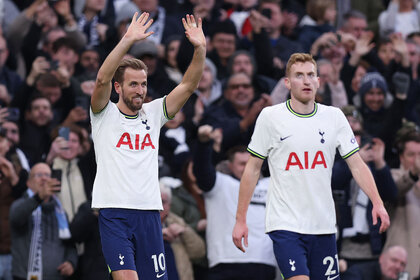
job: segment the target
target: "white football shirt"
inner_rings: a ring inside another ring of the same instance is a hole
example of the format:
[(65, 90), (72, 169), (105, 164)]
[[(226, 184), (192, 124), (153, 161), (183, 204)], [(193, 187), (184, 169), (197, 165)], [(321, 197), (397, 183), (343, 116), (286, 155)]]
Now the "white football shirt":
[(268, 158), (271, 178), (267, 201), (266, 224), (266, 231), (284, 230), (307, 234), (328, 234), (336, 232), (336, 220), (334, 204), (331, 188), (331, 177), (336, 148), (344, 159), (359, 151), (357, 142), (344, 114), (338, 108), (316, 104), (312, 113), (303, 115), (293, 111), (289, 101), (263, 109), (257, 120), (255, 129), (247, 151), (262, 159)]
[(95, 114), (90, 110), (92, 129), (92, 136), (95, 150), (97, 166), (97, 172), (93, 187), (92, 208), (121, 208), (147, 210), (163, 210), (162, 206), (158, 178), (158, 153), (160, 129), (168, 119), (164, 97), (143, 105), (138, 116), (129, 116), (122, 113), (115, 104), (111, 102), (100, 112)]

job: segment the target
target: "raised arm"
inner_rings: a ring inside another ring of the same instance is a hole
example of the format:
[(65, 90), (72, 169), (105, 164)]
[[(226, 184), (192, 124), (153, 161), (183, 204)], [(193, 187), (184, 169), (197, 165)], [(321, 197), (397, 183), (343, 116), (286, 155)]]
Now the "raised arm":
[(244, 239), (244, 244), (246, 248), (248, 245), (248, 229), (246, 223), (246, 216), (249, 205), (254, 191), (257, 183), (260, 176), (260, 172), (263, 161), (262, 159), (252, 156), (250, 156), (241, 179), (237, 211), (236, 216), (236, 223), (232, 235), (233, 241), (237, 248), (244, 252), (246, 252), (242, 245), (242, 239)]
[(351, 171), (353, 176), (357, 183), (366, 194), (372, 202), (373, 206), (372, 212), (373, 224), (376, 225), (379, 217), (381, 220), (380, 233), (385, 232), (390, 224), (390, 220), (387, 212), (383, 204), (383, 202), (378, 192), (375, 181), (369, 168), (364, 162), (358, 153), (355, 154), (346, 159), (346, 163), (347, 163)]
[(206, 54), (206, 40), (202, 28), (202, 21), (200, 17), (197, 24), (193, 15), (187, 15), (182, 20), (187, 38), (194, 47), (194, 52), (193, 57), (189, 66), (185, 73), (181, 82), (177, 87), (170, 92), (166, 99), (166, 104), (168, 115), (172, 117), (179, 111), (197, 87), (203, 72)]
[(142, 40), (150, 36), (154, 32), (146, 32), (152, 23), (152, 19), (148, 21), (149, 15), (148, 13), (142, 13), (137, 19), (138, 13), (136, 12), (133, 17), (130, 25), (128, 28), (126, 33), (117, 45), (106, 58), (98, 72), (94, 90), (92, 96), (91, 101), (92, 111), (95, 113), (100, 112), (107, 104), (111, 95), (112, 85), (111, 81), (116, 70), (121, 60), (133, 44), (137, 41)]

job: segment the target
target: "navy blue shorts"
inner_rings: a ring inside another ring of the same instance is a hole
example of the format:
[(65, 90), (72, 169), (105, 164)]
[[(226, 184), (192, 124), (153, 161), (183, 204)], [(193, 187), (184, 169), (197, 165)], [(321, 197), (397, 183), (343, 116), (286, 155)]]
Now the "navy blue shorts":
[(107, 265), (111, 271), (124, 270), (136, 270), (140, 279), (168, 279), (167, 276), (161, 224), (159, 211), (140, 210), (112, 208), (107, 208), (99, 210), (99, 227), (101, 238), (103, 252)]
[(280, 230), (268, 233), (273, 242), (274, 251), (280, 271), (285, 279), (299, 275), (307, 275), (310, 279), (323, 280), (339, 280), (338, 259), (336, 244), (335, 234), (315, 235), (302, 234)]

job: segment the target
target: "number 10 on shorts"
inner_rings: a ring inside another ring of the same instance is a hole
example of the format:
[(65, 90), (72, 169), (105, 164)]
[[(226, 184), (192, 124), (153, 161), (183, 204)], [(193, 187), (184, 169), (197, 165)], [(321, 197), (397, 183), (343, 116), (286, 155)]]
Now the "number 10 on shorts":
[(165, 257), (163, 253), (161, 253), (157, 256), (156, 254), (152, 255), (152, 257), (154, 264), (154, 268), (156, 273), (159, 272), (159, 268), (162, 271), (166, 270), (165, 269)]

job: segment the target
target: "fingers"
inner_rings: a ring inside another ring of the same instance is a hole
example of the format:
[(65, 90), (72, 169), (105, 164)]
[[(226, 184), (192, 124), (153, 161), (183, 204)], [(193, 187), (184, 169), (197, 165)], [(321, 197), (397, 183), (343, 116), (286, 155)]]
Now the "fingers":
[(385, 232), (390, 225), (390, 220), (388, 215), (386, 212), (382, 214), (380, 218), (381, 220), (381, 226), (379, 232), (381, 233)]
[(245, 251), (242, 245), (242, 237), (238, 239), (239, 238), (234, 237), (233, 240), (234, 243), (237, 248), (243, 252), (245, 252)]
[(187, 14), (185, 18), (182, 19), (183, 27), (184, 25), (185, 30), (189, 30), (191, 28), (198, 28), (196, 27), (202, 28), (202, 21), (199, 17), (197, 23), (193, 15), (191, 15)]
[(133, 15), (131, 24), (135, 23), (138, 15), (138, 12), (134, 12), (136, 13)]
[(376, 213), (372, 216), (373, 224), (374, 225), (378, 224), (377, 223), (377, 217)]

